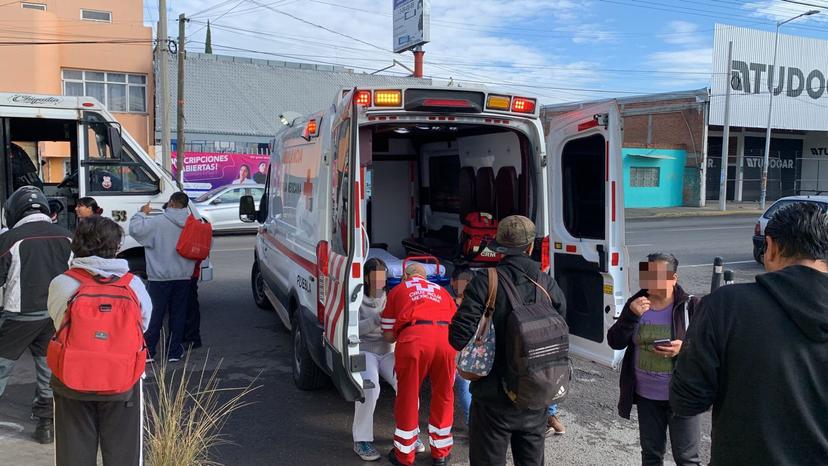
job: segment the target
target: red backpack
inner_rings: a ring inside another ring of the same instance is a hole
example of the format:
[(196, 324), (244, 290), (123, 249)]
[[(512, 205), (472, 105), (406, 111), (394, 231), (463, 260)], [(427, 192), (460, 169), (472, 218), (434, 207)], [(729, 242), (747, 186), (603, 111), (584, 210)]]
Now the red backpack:
[(486, 245), (494, 241), (497, 233), (498, 221), (494, 219), (492, 215), (484, 212), (473, 212), (466, 215), (463, 221), (463, 227), (461, 237), (461, 243), (463, 256), (468, 260), (474, 262), (499, 262), (502, 256), (486, 249)]
[(187, 219), (178, 240), (176, 248), (177, 252), (184, 258), (201, 261), (208, 259), (212, 243), (212, 226), (207, 222), (196, 219), (191, 213)]
[(144, 372), (147, 355), (143, 334), (142, 317), (140, 302), (130, 286), (134, 275), (128, 273), (121, 277), (102, 278), (93, 276), (83, 269), (70, 269), (64, 274), (80, 282), (80, 286), (68, 303), (62, 325), (50, 342), (47, 351), (47, 362), (54, 375), (71, 390), (107, 395), (122, 393), (131, 389)]

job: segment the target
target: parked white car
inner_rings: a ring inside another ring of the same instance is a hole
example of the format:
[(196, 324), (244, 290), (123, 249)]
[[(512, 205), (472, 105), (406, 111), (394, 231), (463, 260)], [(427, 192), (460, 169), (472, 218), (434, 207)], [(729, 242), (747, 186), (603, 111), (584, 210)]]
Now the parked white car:
[(265, 189), (264, 185), (249, 185), (245, 186), (233, 185), (227, 185), (212, 190), (199, 196), (194, 200), (193, 204), (204, 219), (211, 223), (214, 231), (225, 232), (233, 231), (246, 232), (257, 232), (258, 224), (244, 223), (239, 218), (239, 201), (242, 196), (249, 195), (253, 197), (258, 209), (258, 203), (262, 196)]
[(820, 195), (809, 196), (808, 194), (803, 196), (791, 196), (782, 198), (773, 203), (758, 220), (754, 228), (753, 245), (753, 253), (754, 259), (762, 265), (765, 245), (765, 228), (772, 217), (780, 208), (799, 202), (805, 202), (817, 204), (824, 210), (828, 209), (828, 196)]

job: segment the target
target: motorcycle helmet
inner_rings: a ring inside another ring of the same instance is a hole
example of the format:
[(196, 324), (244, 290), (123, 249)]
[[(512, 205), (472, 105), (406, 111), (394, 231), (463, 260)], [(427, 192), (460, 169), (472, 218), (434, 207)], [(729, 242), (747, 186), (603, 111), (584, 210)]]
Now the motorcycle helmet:
[(23, 186), (16, 190), (7, 200), (4, 207), (4, 215), (7, 228), (13, 228), (15, 224), (28, 215), (35, 213), (41, 213), (46, 215), (50, 215), (49, 201), (41, 190), (34, 186)]

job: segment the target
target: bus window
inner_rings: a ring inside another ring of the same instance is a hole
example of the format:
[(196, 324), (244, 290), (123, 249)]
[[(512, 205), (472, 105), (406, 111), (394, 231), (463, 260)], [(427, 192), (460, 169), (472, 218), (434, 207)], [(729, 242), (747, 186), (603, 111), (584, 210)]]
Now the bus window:
[(563, 182), (563, 212), (565, 227), (574, 238), (604, 239), (606, 211), (605, 200), (605, 139), (601, 134), (569, 141), (563, 148), (561, 162), (561, 174)]
[(149, 168), (126, 144), (122, 149), (120, 158), (113, 160), (98, 161), (86, 167), (88, 175), (88, 189), (90, 194), (102, 195), (118, 195), (155, 194), (160, 192), (160, 180)]

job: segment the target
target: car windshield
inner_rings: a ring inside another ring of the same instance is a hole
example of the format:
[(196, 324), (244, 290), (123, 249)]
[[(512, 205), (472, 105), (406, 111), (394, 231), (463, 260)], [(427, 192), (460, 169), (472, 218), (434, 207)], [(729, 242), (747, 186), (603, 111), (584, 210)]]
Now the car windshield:
[(225, 188), (223, 187), (219, 187), (211, 190), (201, 195), (195, 199), (195, 202), (204, 202), (213, 197), (219, 193)]
[(814, 204), (820, 207), (822, 211), (826, 211), (828, 208), (828, 204), (822, 202), (810, 200), (798, 199), (789, 199), (787, 200), (781, 200), (772, 205), (765, 213), (763, 216), (766, 219), (770, 219), (777, 211), (783, 207), (788, 206), (795, 203), (809, 203)]

